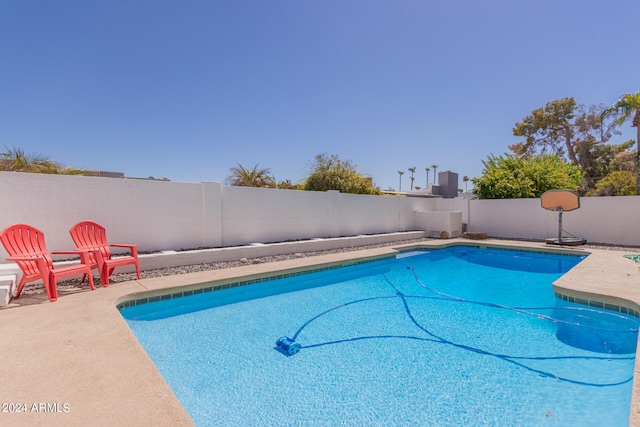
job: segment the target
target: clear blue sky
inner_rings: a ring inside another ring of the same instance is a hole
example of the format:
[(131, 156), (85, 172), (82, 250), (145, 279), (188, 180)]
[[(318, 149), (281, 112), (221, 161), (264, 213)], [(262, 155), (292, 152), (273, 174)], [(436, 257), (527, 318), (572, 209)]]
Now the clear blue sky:
[[(383, 189), (398, 187), (398, 171), (417, 166), (416, 185), (425, 185), (425, 168), (437, 163), (439, 171), (452, 170), (461, 176), (480, 177), (484, 158), (505, 153), (508, 145), (520, 141), (511, 133), (515, 123), (550, 100), (573, 96), (581, 104), (613, 104), (621, 94), (640, 91), (640, 56), (637, 45), (640, 8), (639, 0), (501, 0), (469, 1), (403, 0), (119, 0), (97, 1), (75, 0), (0, 0), (0, 146), (19, 147), (30, 153), (43, 153), (66, 166), (122, 172), (132, 177), (163, 177), (183, 182), (223, 181), (234, 165), (269, 167), (276, 179), (298, 181), (307, 176), (314, 155), (326, 152), (354, 162)], [(635, 132), (628, 123), (617, 143), (634, 138)]]

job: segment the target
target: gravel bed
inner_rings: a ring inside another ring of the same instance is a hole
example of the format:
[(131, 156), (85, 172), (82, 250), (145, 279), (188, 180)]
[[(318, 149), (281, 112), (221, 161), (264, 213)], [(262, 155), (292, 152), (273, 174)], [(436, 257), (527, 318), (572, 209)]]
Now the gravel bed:
[[(428, 238), (416, 239), (346, 248), (338, 248), (330, 250), (299, 252), (289, 254), (248, 259), (243, 258), (239, 260), (199, 264), (143, 271), (142, 278), (151, 278), (205, 271), (217, 270), (242, 266), (250, 264), (268, 263), (291, 259), (310, 257), (329, 254), (383, 247), (389, 247), (433, 240)], [(89, 288), (88, 282), (81, 283), (79, 279), (63, 280), (58, 283), (58, 290), (66, 291), (71, 290)], [(582, 248), (593, 248), (609, 250), (625, 250), (640, 253), (640, 247), (623, 247), (614, 245), (594, 244), (578, 246)], [(112, 283), (124, 282), (136, 279), (135, 273), (127, 273), (121, 274), (115, 273), (110, 278)], [(22, 295), (44, 293), (43, 285), (27, 284), (23, 290)], [(94, 285), (99, 287), (101, 283), (98, 277), (94, 277)], [(470, 245), (481, 241), (469, 240)]]
[[(299, 252), (288, 254), (261, 257), (248, 259), (244, 258), (236, 261), (227, 261), (166, 268), (154, 270), (150, 270), (142, 272), (142, 278), (152, 278), (164, 276), (222, 269), (243, 266), (249, 264), (257, 264), (274, 262), (292, 259), (303, 258), (336, 253), (356, 251), (382, 247), (389, 247), (414, 243), (419, 243), (432, 239), (415, 239), (408, 240), (346, 248), (339, 248), (328, 250), (303, 252)], [(128, 273), (124, 274), (115, 274), (111, 277), (111, 281), (116, 282), (127, 281), (136, 279), (135, 273)]]
[[(346, 248), (338, 248), (330, 250), (299, 252), (288, 254), (247, 259), (245, 258), (239, 260), (207, 263), (142, 271), (141, 275), (143, 279), (190, 273), (223, 269), (237, 267), (252, 264), (268, 263), (291, 259), (311, 257), (320, 255), (361, 250), (382, 247), (388, 247), (413, 243), (420, 243), (431, 239), (422, 238), (418, 239), (408, 240)], [(58, 291), (69, 291), (77, 289), (89, 289), (89, 285), (87, 281), (83, 283), (78, 279), (72, 279), (70, 280), (60, 280), (57, 285)], [(115, 272), (110, 278), (110, 283), (116, 283), (128, 281), (137, 279), (135, 273), (120, 273)], [(31, 295), (45, 293), (43, 286), (40, 284), (26, 284), (21, 295)], [(94, 285), (97, 287), (101, 285), (100, 279), (94, 276)]]

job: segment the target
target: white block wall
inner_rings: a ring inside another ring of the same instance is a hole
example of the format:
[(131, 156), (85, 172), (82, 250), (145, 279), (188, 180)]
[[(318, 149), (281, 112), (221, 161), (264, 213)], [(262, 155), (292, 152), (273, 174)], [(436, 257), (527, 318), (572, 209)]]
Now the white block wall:
[[(433, 201), (425, 199), (342, 194), (336, 191), (315, 192), (222, 186), (218, 183), (185, 183), (131, 179), (0, 172), (0, 230), (13, 223), (26, 223), (44, 231), (49, 251), (74, 248), (68, 229), (79, 220), (93, 220), (106, 226), (109, 242), (139, 244), (139, 251), (151, 251), (233, 246), (251, 243), (266, 243), (315, 238), (335, 237), (415, 230), (413, 211), (433, 209)], [(0, 263), (4, 262), (7, 255), (4, 248), (0, 247)]]
[[(186, 183), (147, 180), (0, 172), (0, 230), (13, 223), (27, 223), (44, 231), (49, 251), (64, 250), (74, 247), (68, 231), (75, 222), (86, 219), (96, 221), (106, 226), (110, 242), (138, 244), (140, 251), (148, 251), (237, 246), (252, 243), (270, 243), (315, 238), (336, 237), (418, 230), (414, 212), (459, 211), (468, 231), (485, 232), (492, 237), (539, 240), (557, 236), (557, 213), (542, 209), (538, 199), (484, 200), (375, 196), (344, 194), (335, 191), (315, 192), (222, 186), (218, 183)], [(591, 242), (640, 246), (640, 196), (581, 198), (581, 209), (563, 213), (564, 229)], [(0, 246), (0, 263), (5, 262), (6, 252)]]
[[(624, 197), (582, 197), (580, 201), (581, 207), (576, 210), (563, 213), (563, 229), (577, 237), (585, 238), (588, 242), (640, 247), (640, 196), (626, 196)], [(469, 200), (467, 209), (468, 223), (468, 231), (484, 232), (493, 237), (539, 240), (556, 237), (558, 233), (558, 213), (542, 209), (539, 199), (511, 199), (509, 200)]]
[(223, 246), (230, 246), (261, 242), (273, 242), (320, 237), (333, 237), (329, 231), (332, 211), (338, 207), (332, 205), (332, 195), (328, 193), (322, 193), (288, 190), (265, 189), (242, 187), (234, 187), (224, 186), (222, 193), (221, 215), (223, 226), (221, 231)]

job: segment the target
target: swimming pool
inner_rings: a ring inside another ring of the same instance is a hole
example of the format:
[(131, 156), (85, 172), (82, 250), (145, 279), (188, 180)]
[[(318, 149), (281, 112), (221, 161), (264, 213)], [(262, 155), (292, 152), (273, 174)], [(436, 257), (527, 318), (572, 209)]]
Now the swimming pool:
[[(628, 425), (637, 329), (636, 318), (593, 310), (556, 299), (550, 284), (580, 261), (580, 257), (465, 247), (438, 250), (407, 252), (395, 258), (287, 278), (124, 309), (123, 316), (197, 425), (543, 425)], [(288, 357), (274, 343), (281, 337), (289, 337), (302, 348)]]

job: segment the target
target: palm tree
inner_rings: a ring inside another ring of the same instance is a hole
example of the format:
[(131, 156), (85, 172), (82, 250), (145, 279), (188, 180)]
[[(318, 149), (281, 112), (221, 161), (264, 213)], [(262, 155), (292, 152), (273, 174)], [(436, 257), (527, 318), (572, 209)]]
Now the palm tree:
[(608, 116), (617, 116), (617, 124), (621, 125), (630, 118), (632, 121), (631, 127), (636, 127), (637, 133), (636, 139), (637, 147), (635, 163), (636, 169), (636, 194), (640, 196), (640, 92), (633, 94), (625, 94), (621, 96), (618, 102), (603, 112), (603, 117)]
[(428, 187), (429, 183), (429, 171), (432, 169), (428, 167), (426, 167), (425, 170), (427, 174), (426, 179), (426, 187)]
[(411, 173), (411, 178), (410, 176), (411, 182), (411, 190), (413, 190), (414, 181), (415, 179), (414, 174), (416, 170), (416, 167), (411, 167), (413, 168), (408, 168), (408, 172), (409, 170)]
[(465, 184), (465, 192), (467, 192), (467, 184), (470, 179), (467, 175), (463, 176), (463, 181)]
[(24, 150), (15, 147), (9, 148), (5, 146), (5, 152), (0, 153), (0, 170), (5, 171), (27, 172), (38, 173), (59, 173), (64, 170), (59, 164), (53, 161), (46, 155), (39, 153), (26, 154)]
[(436, 183), (437, 185), (436, 179), (437, 177), (436, 172), (438, 165), (434, 164), (435, 165), (431, 165), (431, 168), (433, 168), (434, 174), (433, 173), (434, 177), (434, 183)]
[(397, 171), (399, 175), (399, 191), (403, 191), (401, 189), (402, 177), (403, 173), (404, 175), (404, 171), (397, 170), (399, 171)]
[(258, 187), (264, 187), (271, 188), (275, 187), (275, 179), (269, 175), (271, 169), (267, 168), (258, 169), (257, 163), (252, 170), (246, 168), (239, 164), (237, 166), (230, 169), (231, 173), (226, 179), (226, 184), (233, 186)]

